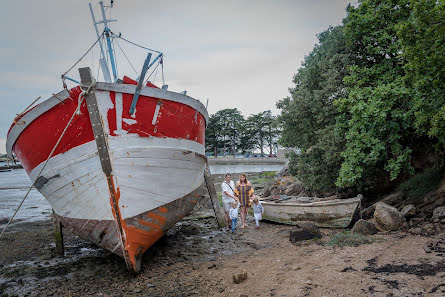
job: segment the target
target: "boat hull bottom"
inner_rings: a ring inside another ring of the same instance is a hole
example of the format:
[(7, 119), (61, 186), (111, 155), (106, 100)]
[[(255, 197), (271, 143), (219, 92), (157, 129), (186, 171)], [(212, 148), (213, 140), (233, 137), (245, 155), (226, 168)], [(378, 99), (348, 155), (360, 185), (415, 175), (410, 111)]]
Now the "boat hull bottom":
[(201, 200), (204, 196), (204, 187), (201, 185), (191, 193), (157, 208), (123, 220), (124, 239), (122, 240), (116, 220), (98, 220), (78, 219), (65, 217), (55, 214), (56, 218), (60, 221), (63, 227), (80, 237), (124, 258), (124, 253), (126, 253), (131, 263), (127, 263), (131, 271), (138, 273), (141, 268), (141, 264), (144, 252), (148, 249), (180, 220), (190, 212)]

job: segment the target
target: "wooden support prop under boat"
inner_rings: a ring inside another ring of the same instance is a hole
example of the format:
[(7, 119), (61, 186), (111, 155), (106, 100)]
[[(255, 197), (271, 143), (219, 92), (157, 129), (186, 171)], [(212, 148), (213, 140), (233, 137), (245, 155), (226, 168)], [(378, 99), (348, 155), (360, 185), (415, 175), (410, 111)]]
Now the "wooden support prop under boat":
[(55, 246), (55, 253), (57, 256), (64, 257), (64, 249), (63, 234), (61, 222), (55, 214), (54, 209), (52, 212), (53, 224), (54, 228)]
[(212, 204), (213, 208), (218, 224), (219, 227), (221, 228), (225, 227), (226, 223), (225, 225), (224, 213), (220, 206), (219, 201), (213, 181), (211, 177), (211, 175), (209, 167), (207, 161), (206, 163), (206, 167), (204, 172), (204, 176), (206, 184)]

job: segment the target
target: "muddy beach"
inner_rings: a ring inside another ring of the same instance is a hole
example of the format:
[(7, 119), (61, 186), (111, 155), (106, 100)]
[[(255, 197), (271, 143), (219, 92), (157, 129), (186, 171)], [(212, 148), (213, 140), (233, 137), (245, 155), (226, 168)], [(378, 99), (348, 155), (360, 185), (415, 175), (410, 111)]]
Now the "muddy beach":
[[(10, 230), (0, 246), (0, 296), (307, 296), (443, 296), (445, 289), (445, 242), (443, 233), (431, 235), (415, 235), (403, 232), (374, 235), (370, 244), (364, 244), (357, 247), (337, 247), (329, 245), (329, 238), (339, 230), (322, 230), (322, 240), (311, 241), (295, 246), (289, 242), (290, 226), (263, 223), (259, 230), (251, 228), (237, 231), (234, 235), (218, 229), (214, 219), (209, 217), (209, 212), (199, 211), (179, 223), (145, 255), (141, 275), (130, 277), (122, 259), (65, 232), (66, 258), (54, 257), (51, 221), (17, 224)], [(248, 277), (242, 284), (233, 284), (232, 276), (246, 270)], [(427, 254), (423, 247), (429, 244), (434, 248)]]
[[(289, 240), (289, 232), (295, 227), (264, 222), (258, 230), (251, 227), (255, 224), (250, 216), (249, 229), (238, 229), (234, 235), (218, 228), (208, 203), (204, 202), (193, 212), (177, 224), (144, 255), (141, 274), (134, 276), (129, 275), (123, 259), (78, 238), (64, 230), (65, 258), (55, 257), (52, 223), (48, 220), (33, 222), (19, 222), (11, 226), (0, 242), (0, 296), (445, 296), (445, 235), (443, 231), (414, 234), (407, 231), (381, 233), (367, 237), (371, 243), (344, 247), (333, 244), (332, 238), (344, 230), (321, 229), (322, 238), (293, 245)], [(258, 190), (271, 178), (266, 175), (255, 174), (251, 176)], [(238, 285), (233, 282), (233, 275), (247, 271), (247, 279)], [(218, 174), (215, 178), (216, 186), (223, 178)]]

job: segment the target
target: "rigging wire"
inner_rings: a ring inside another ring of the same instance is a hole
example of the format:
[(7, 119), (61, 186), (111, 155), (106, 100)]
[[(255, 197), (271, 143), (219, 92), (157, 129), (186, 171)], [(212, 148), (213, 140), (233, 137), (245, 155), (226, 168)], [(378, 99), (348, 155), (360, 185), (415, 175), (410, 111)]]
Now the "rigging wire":
[(104, 33), (102, 33), (99, 37), (87, 51), (87, 52), (83, 54), (79, 60), (71, 67), (65, 72), (62, 75), (62, 77), (66, 75), (69, 72), (84, 58), (92, 49), (98, 42), (101, 38), (102, 36), (103, 38)]
[(159, 66), (159, 61), (156, 66), (147, 78), (144, 83), (144, 86), (146, 84), (154, 72)]
[(123, 40), (129, 43), (144, 49), (154, 52), (161, 54), (161, 52), (153, 49), (142, 46), (126, 39), (110, 31), (111, 35), (115, 37), (116, 38), (122, 39)]
[(116, 41), (115, 39), (116, 43), (122, 52), (124, 56), (127, 60), (130, 65), (136, 74), (136, 75), (140, 75), (139, 74), (135, 68), (132, 64), (131, 62), (121, 47), (117, 40)]

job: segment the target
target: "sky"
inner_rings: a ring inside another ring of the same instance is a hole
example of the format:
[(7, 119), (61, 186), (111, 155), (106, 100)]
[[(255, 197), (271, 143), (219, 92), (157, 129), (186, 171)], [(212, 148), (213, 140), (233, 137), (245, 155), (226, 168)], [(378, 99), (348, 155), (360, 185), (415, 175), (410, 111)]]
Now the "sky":
[[(231, 0), (171, 1), (115, 0), (110, 16), (119, 20), (111, 24), (111, 30), (129, 40), (164, 53), (164, 76), (170, 90), (179, 92), (187, 89), (187, 95), (205, 102), (209, 99), (208, 110), (211, 115), (223, 108), (237, 108), (246, 116), (266, 110), (279, 114), (275, 106), (277, 101), (288, 96), (293, 77), (304, 58), (312, 49), (317, 41), (316, 35), (329, 27), (338, 25), (346, 15), (347, 0)], [(96, 36), (87, 3), (91, 2), (99, 19), (98, 1), (68, 0), (50, 1), (10, 0), (3, 3), (0, 13), (0, 24), (3, 29), (0, 43), (0, 153), (5, 153), (5, 140), (13, 118), (39, 96), (44, 100), (63, 89), (60, 75), (70, 68), (96, 40)], [(136, 70), (132, 69), (122, 52), (116, 46), (116, 53), (119, 66), (119, 76), (127, 75), (135, 79), (141, 70), (147, 52), (119, 40), (119, 44)], [(95, 74), (98, 70), (99, 50), (97, 46), (67, 75), (78, 79), (77, 68), (90, 66)], [(156, 84), (162, 85), (160, 71), (150, 79)]]

